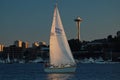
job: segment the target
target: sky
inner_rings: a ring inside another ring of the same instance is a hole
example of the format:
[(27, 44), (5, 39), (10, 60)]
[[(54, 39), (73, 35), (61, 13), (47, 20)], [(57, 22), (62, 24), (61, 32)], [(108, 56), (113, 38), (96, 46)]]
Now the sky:
[[(13, 44), (15, 40), (21, 40), (25, 42), (27, 42), (26, 41), (30, 43), (30, 45), (34, 42), (40, 42), (45, 41), (48, 45), (49, 43), (50, 29), (51, 29), (53, 14), (54, 8), (56, 1), (57, 0), (0, 0), (0, 44), (3, 44), (7, 46)], [(65, 31), (68, 40), (70, 39), (74, 39), (76, 38), (77, 30), (76, 23), (75, 25), (74, 19), (78, 16), (80, 16), (81, 17), (83, 21), (81, 23), (80, 28), (80, 32), (81, 40), (89, 41), (97, 39), (107, 38), (108, 35), (112, 35), (115, 36), (117, 31), (120, 31), (120, 0), (58, 0), (58, 7), (62, 21)]]

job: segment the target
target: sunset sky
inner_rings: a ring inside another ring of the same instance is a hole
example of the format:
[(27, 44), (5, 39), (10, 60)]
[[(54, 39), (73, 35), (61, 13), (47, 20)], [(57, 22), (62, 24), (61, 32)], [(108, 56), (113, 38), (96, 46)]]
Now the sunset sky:
[[(52, 21), (55, 2), (57, 0), (0, 0), (0, 44), (8, 45), (12, 45), (16, 39), (17, 40), (28, 41), (30, 44), (37, 41), (38, 42), (43, 41), (47, 42), (48, 45), (49, 43), (49, 38)], [(117, 31), (120, 31), (120, 0), (58, 0), (58, 6), (60, 14), (63, 24), (66, 34), (68, 39), (71, 39), (76, 38), (77, 30), (74, 20), (77, 16), (80, 16), (83, 20), (81, 24), (81, 28), (80, 33), (82, 41), (83, 40), (90, 41), (96, 39), (100, 39), (105, 38), (109, 35), (111, 35), (115, 36)]]

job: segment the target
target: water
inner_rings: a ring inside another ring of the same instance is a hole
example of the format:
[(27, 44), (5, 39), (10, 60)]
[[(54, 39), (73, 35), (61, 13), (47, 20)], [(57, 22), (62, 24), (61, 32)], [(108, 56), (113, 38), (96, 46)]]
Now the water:
[(43, 70), (44, 68), (43, 69), (43, 64), (34, 64), (30, 63), (32, 64), (0, 64), (0, 80), (120, 80), (120, 64), (78, 64), (78, 66), (76, 72), (77, 73), (63, 74), (49, 74), (44, 72)]

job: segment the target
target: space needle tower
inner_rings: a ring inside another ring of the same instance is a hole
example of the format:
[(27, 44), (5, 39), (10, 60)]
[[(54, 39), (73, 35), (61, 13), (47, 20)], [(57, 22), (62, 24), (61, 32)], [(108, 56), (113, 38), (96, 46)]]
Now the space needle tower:
[(80, 24), (82, 21), (83, 20), (79, 17), (77, 17), (74, 21), (76, 22), (77, 28), (77, 38), (80, 42)]

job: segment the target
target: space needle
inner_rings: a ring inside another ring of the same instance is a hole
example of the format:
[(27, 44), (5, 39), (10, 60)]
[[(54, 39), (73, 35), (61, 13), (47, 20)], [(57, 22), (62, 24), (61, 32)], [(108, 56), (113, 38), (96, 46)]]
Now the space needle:
[(74, 21), (76, 22), (77, 28), (77, 38), (80, 42), (80, 24), (82, 21), (83, 20), (79, 17), (77, 17)]

